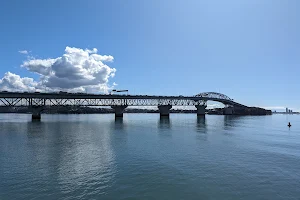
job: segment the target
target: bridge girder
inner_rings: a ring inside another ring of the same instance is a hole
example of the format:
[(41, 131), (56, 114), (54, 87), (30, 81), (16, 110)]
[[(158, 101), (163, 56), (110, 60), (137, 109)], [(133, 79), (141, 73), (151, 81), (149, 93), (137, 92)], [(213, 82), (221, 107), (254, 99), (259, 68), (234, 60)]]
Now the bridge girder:
[(217, 101), (227, 105), (247, 107), (243, 105), (235, 102), (231, 99), (225, 95), (217, 93), (209, 92), (211, 93), (201, 93), (197, 95), (193, 96), (158, 96), (136, 95), (106, 95), (84, 94), (73, 94), (69, 93), (65, 94), (45, 93), (14, 93), (0, 92), (0, 106), (13, 107), (40, 106), (114, 106), (118, 105), (135, 106), (157, 106), (161, 105), (184, 106), (207, 105), (207, 101)]
[(17, 107), (40, 106), (116, 106), (120, 105), (135, 106), (157, 106), (161, 105), (184, 106), (189, 106), (200, 105), (205, 104), (206, 101), (199, 101), (184, 99), (127, 99), (72, 99), (54, 99), (32, 98), (29, 99), (25, 98), (0, 98), (0, 106), (13, 107)]

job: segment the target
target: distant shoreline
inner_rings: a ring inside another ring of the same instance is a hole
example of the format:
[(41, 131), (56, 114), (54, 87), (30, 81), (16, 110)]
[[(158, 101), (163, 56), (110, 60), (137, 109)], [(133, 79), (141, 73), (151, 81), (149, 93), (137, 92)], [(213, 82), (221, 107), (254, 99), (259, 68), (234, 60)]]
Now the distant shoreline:
[(293, 112), (289, 113), (285, 112), (272, 112), (272, 114), (284, 114), (288, 115), (295, 114), (300, 114), (300, 112)]

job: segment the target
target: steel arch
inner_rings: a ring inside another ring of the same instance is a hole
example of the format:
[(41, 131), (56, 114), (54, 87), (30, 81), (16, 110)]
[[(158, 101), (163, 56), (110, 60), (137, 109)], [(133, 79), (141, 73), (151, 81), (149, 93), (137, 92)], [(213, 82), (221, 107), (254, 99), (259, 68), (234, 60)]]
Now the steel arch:
[(212, 92), (202, 92), (204, 93), (200, 93), (194, 96), (197, 97), (202, 97), (216, 99), (225, 100), (232, 101), (234, 100), (230, 98), (226, 95), (220, 93)]

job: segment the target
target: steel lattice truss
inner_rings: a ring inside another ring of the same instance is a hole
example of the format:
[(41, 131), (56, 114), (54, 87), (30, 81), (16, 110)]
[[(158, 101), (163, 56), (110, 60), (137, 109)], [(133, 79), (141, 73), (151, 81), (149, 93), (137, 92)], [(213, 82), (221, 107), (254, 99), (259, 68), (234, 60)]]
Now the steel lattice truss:
[(185, 99), (62, 99), (54, 99), (32, 98), (0, 98), (0, 106), (17, 107), (40, 106), (114, 106), (118, 105), (139, 106), (155, 106), (162, 105), (183, 106), (206, 105), (206, 101), (200, 101), (202, 100), (197, 101)]
[(11, 107), (46, 106), (115, 106), (119, 105), (136, 106), (157, 106), (161, 105), (184, 106), (207, 105), (207, 101), (215, 101), (223, 103), (225, 105), (230, 105), (240, 107), (248, 107), (234, 101), (225, 95), (211, 92), (207, 93), (203, 93), (193, 96), (159, 96), (137, 95), (105, 95), (89, 94), (75, 93), (77, 94), (69, 93), (29, 93), (7, 92), (0, 92), (0, 106)]

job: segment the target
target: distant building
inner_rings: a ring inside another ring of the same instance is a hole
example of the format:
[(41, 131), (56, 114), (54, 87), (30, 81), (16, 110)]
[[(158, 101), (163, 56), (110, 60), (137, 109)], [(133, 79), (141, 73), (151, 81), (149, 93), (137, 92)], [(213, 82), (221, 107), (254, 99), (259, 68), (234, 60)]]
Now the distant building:
[(290, 112), (289, 111), (288, 107), (287, 109), (286, 107), (286, 113)]

